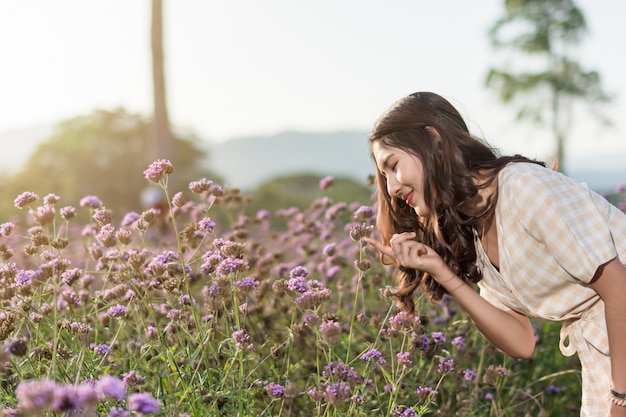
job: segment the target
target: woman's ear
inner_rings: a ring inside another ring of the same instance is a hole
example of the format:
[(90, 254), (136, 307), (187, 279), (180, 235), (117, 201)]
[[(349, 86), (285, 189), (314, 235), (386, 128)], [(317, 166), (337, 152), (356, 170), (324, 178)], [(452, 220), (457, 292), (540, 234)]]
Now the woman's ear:
[(437, 139), (440, 144), (441, 142), (441, 137), (439, 133), (435, 127), (431, 126), (425, 126), (424, 129), (430, 133)]

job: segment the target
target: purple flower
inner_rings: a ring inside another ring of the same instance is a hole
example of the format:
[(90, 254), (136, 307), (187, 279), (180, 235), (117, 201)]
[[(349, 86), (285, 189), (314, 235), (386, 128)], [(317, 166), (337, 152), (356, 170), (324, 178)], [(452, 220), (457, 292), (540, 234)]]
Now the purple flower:
[(561, 390), (558, 386), (551, 384), (547, 387), (546, 388), (546, 393), (550, 395), (555, 395), (560, 393), (561, 391)]
[(167, 313), (167, 317), (173, 320), (178, 320), (180, 316), (181, 312), (181, 310), (179, 309), (172, 309)]
[(442, 374), (446, 374), (452, 372), (454, 369), (454, 361), (453, 359), (449, 359), (441, 358), (438, 367), (438, 372)]
[(354, 395), (351, 397), (351, 401), (355, 403), (357, 405), (363, 405), (365, 401), (365, 398), (361, 395)]
[(319, 181), (319, 185), (320, 189), (325, 190), (329, 189), (333, 184), (334, 182), (334, 177), (330, 176), (326, 176)]
[(130, 412), (121, 408), (114, 408), (110, 410), (108, 417), (130, 417)]
[(169, 174), (173, 173), (173, 166), (171, 162), (164, 159), (160, 159), (155, 161), (143, 172), (146, 179), (151, 182), (156, 184), (165, 178)]
[(48, 194), (43, 198), (44, 204), (49, 205), (53, 205), (57, 203), (59, 201), (60, 197), (54, 194)]
[(438, 394), (438, 391), (426, 386), (421, 386), (421, 385), (417, 387), (416, 391), (419, 397), (422, 398), (427, 398)]
[(323, 340), (327, 343), (331, 345), (336, 344), (340, 340), (342, 332), (341, 325), (337, 322), (333, 320), (325, 320), (319, 327), (319, 331), (321, 335)]
[(477, 374), (474, 370), (470, 369), (465, 369), (463, 372), (463, 377), (464, 381), (472, 381), (476, 378)]
[(151, 340), (156, 340), (158, 337), (158, 331), (156, 327), (151, 325), (150, 325), (146, 327), (144, 331), (145, 333), (147, 338)]
[(307, 291), (311, 288), (310, 286), (303, 277), (293, 277), (295, 278), (290, 278), (287, 282), (287, 287), (290, 291), (294, 291), (298, 292), (303, 293)]
[(494, 395), (491, 392), (487, 392), (484, 397), (487, 400), (492, 400), (494, 399)]
[(306, 267), (302, 266), (297, 266), (290, 271), (290, 277), (293, 278), (306, 278), (310, 273), (308, 269)]
[(132, 370), (128, 372), (123, 374), (122, 379), (124, 383), (131, 385), (141, 385), (145, 383), (146, 379), (145, 377), (140, 374), (135, 370)]
[(261, 210), (257, 212), (256, 217), (255, 215), (256, 220), (260, 221), (269, 219), (271, 214), (268, 210)]
[(372, 207), (368, 206), (361, 206), (353, 213), (353, 218), (358, 221), (367, 221), (375, 215), (374, 211)]
[(419, 349), (423, 351), (427, 351), (430, 345), (430, 339), (427, 335), (423, 334), (418, 336), (417, 337), (419, 341), (417, 345)]
[(398, 360), (399, 363), (408, 368), (412, 365), (412, 361), (413, 360), (409, 359), (410, 353), (411, 352), (398, 352), (396, 356)]
[(381, 364), (381, 365), (386, 363), (386, 361), (382, 355), (378, 350), (374, 349), (370, 349), (361, 355), (361, 359), (368, 361), (374, 360)]
[(160, 408), (159, 401), (153, 398), (150, 394), (141, 392), (136, 392), (130, 394), (128, 398), (128, 409), (131, 411), (135, 411), (141, 414), (146, 414), (157, 413)]
[(20, 209), (24, 207), (33, 202), (37, 201), (40, 197), (38, 195), (32, 192), (25, 192), (17, 196), (14, 201), (14, 203), (15, 207)]
[(346, 382), (342, 381), (341, 382), (328, 385), (325, 389), (323, 393), (324, 399), (329, 403), (333, 405), (338, 405), (342, 403), (350, 401), (350, 386)]
[(93, 382), (91, 381), (86, 381), (75, 387), (75, 393), (81, 403), (86, 407), (95, 407), (100, 400), (99, 394)]
[(400, 411), (400, 410), (392, 412), (392, 416), (395, 417), (421, 417), (413, 407), (408, 407), (406, 408), (405, 408)]
[(18, 271), (14, 278), (15, 282), (18, 286), (26, 286), (31, 284), (32, 283), (32, 279), (37, 275), (35, 271), (29, 270), (22, 270)]
[(119, 304), (109, 308), (106, 313), (109, 317), (117, 317), (124, 316), (127, 312), (127, 308), (124, 306)]
[(325, 288), (313, 289), (315, 290), (307, 291), (303, 292), (300, 296), (295, 299), (296, 304), (303, 309), (313, 309), (319, 306), (323, 302), (331, 298), (332, 293), (330, 289)]
[(189, 183), (189, 188), (192, 192), (196, 194), (200, 194), (205, 191), (209, 190), (212, 184), (212, 181), (205, 179), (207, 178), (201, 178), (203, 179), (197, 181), (193, 181)]
[(249, 344), (250, 336), (245, 330), (238, 330), (234, 332), (233, 331), (232, 337), (236, 344), (237, 349), (240, 350), (248, 350), (253, 348), (253, 344)]
[(119, 400), (124, 397), (127, 389), (127, 385), (124, 381), (117, 377), (109, 375), (103, 375), (100, 379), (96, 384), (96, 389), (103, 397), (108, 398), (115, 400)]
[(57, 388), (57, 384), (50, 380), (44, 379), (42, 380), (35, 380), (23, 381), (18, 384), (15, 393), (17, 400), (19, 409), (29, 414), (37, 415), (43, 411), (48, 409), (52, 406)]
[(99, 198), (95, 196), (90, 195), (82, 198), (79, 203), (81, 207), (85, 207), (95, 209), (102, 207), (103, 204)]
[(231, 273), (240, 272), (248, 268), (248, 265), (246, 261), (240, 258), (235, 258), (227, 257), (222, 260), (218, 265), (216, 269), (216, 274), (222, 276), (226, 276)]
[(111, 211), (103, 207), (95, 209), (94, 214), (93, 212), (92, 218), (100, 225), (105, 225), (111, 223), (112, 218), (112, 214)]
[(198, 224), (199, 228), (203, 230), (208, 233), (211, 233), (214, 229), (216, 225), (216, 224), (212, 219), (208, 217), (205, 217), (200, 220)]
[(270, 382), (269, 384), (264, 387), (264, 389), (269, 395), (273, 397), (280, 398), (284, 396), (285, 391), (285, 387), (281, 385), (277, 384), (273, 382)]
[(133, 211), (128, 213), (124, 216), (124, 217), (121, 223), (122, 226), (130, 226), (141, 218), (141, 215), (138, 213)]
[(172, 198), (171, 202), (174, 207), (176, 207), (180, 208), (184, 206), (185, 202), (185, 200), (182, 192), (177, 192)]
[(76, 216), (76, 210), (74, 207), (70, 206), (66, 206), (62, 208), (61, 207), (60, 212), (61, 216), (64, 220), (68, 221)]
[(28, 342), (26, 338), (16, 338), (11, 341), (7, 348), (7, 351), (14, 356), (22, 357), (26, 355), (28, 351)]
[(13, 223), (7, 222), (6, 223), (0, 224), (0, 235), (2, 236), (6, 236), (10, 235), (13, 230), (15, 226)]
[(67, 285), (71, 285), (78, 280), (82, 272), (82, 270), (78, 268), (73, 268), (62, 273), (62, 276), (63, 282), (67, 284)]
[(101, 344), (99, 345), (98, 345), (93, 348), (94, 352), (100, 355), (104, 356), (109, 354), (110, 353), (110, 349), (109, 345), (105, 344)]
[(333, 220), (337, 218), (341, 213), (347, 209), (347, 203), (343, 202), (342, 202), (328, 208), (325, 214), (326, 221), (327, 220)]
[(389, 323), (392, 329), (395, 330), (409, 331), (414, 329), (420, 325), (420, 321), (418, 317), (414, 317), (406, 312), (402, 311), (397, 314), (389, 318)]
[(457, 348), (461, 350), (462, 349), (465, 347), (465, 340), (463, 336), (457, 336), (451, 341), (452, 345), (457, 347)]
[(211, 286), (208, 290), (208, 294), (212, 297), (219, 297), (222, 293), (222, 289), (216, 282), (212, 282)]
[(96, 238), (100, 244), (105, 247), (111, 247), (115, 246), (116, 242), (116, 238), (115, 231), (114, 227), (110, 224), (106, 224), (101, 227), (99, 232), (97, 233)]
[(318, 316), (314, 313), (310, 312), (306, 314), (305, 314), (303, 318), (304, 325), (310, 328), (312, 328), (316, 326), (318, 322)]
[(324, 247), (322, 251), (323, 254), (327, 256), (332, 256), (335, 254), (336, 250), (336, 243), (333, 242), (326, 245)]
[(252, 277), (246, 277), (236, 281), (234, 284), (235, 288), (241, 292), (246, 293), (247, 293), (256, 289), (259, 283), (259, 281)]
[(337, 378), (348, 383), (349, 385), (353, 386), (361, 383), (363, 379), (353, 368), (346, 364), (341, 361), (334, 361), (329, 363), (325, 366), (323, 370), (322, 375), (327, 378)]
[(437, 343), (444, 343), (446, 340), (446, 338), (443, 332), (439, 331), (440, 332), (432, 332), (431, 334), (432, 340), (436, 342)]
[(50, 408), (50, 411), (57, 412), (66, 412), (81, 411), (85, 408), (77, 394), (76, 386), (70, 385), (58, 385), (55, 394), (53, 403)]

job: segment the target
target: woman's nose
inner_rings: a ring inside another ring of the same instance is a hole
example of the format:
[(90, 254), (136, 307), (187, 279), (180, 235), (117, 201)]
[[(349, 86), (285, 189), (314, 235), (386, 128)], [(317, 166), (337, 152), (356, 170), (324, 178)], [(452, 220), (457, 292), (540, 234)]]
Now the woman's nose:
[(396, 196), (399, 190), (400, 186), (398, 182), (393, 177), (389, 177), (387, 180), (387, 190), (389, 195), (392, 196)]

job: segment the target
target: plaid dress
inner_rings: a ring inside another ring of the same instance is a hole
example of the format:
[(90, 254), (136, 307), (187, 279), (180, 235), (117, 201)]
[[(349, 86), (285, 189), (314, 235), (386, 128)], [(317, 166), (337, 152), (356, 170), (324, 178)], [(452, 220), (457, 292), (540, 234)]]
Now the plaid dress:
[(605, 417), (609, 404), (605, 396), (610, 386), (610, 367), (608, 343), (603, 303), (598, 294), (588, 285), (599, 266), (617, 257), (626, 262), (626, 215), (588, 187), (552, 170), (530, 163), (512, 163), (501, 171), (498, 178), (499, 195), (496, 210), (496, 221), (500, 266), (499, 271), (491, 264), (476, 235), (478, 263), (484, 274), (479, 286), (481, 296), (495, 306), (504, 310), (514, 310), (533, 318), (563, 322), (560, 345), (561, 352), (569, 357), (577, 352), (581, 363), (583, 386), (581, 416)]

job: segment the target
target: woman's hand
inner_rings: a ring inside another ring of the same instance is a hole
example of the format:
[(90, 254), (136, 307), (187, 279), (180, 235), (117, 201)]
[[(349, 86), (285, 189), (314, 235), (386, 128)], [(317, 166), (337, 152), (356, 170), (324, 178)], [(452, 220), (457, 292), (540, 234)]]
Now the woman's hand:
[(373, 246), (383, 254), (395, 259), (397, 263), (405, 267), (426, 272), (433, 276), (436, 280), (449, 278), (450, 272), (440, 256), (430, 247), (422, 243), (415, 240), (416, 236), (415, 232), (405, 232), (398, 234), (394, 234), (390, 240), (389, 246), (370, 238), (364, 238), (365, 241)]
[(416, 233), (401, 233), (393, 236), (389, 246), (370, 238), (363, 238), (369, 243), (385, 255), (394, 258), (400, 265), (429, 273), (453, 297), (468, 314), (480, 331), (489, 341), (509, 355), (516, 358), (527, 358), (531, 356), (535, 345), (534, 330), (528, 317), (512, 310), (504, 311), (497, 308), (481, 297), (474, 289), (453, 273), (443, 260), (432, 248), (415, 240)]

